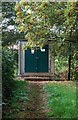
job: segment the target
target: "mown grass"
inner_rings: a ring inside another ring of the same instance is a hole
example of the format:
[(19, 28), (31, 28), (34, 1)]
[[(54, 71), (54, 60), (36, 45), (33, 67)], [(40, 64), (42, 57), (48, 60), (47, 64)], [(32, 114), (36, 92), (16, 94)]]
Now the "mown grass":
[(19, 80), (15, 81), (15, 88), (13, 92), (12, 91), (12, 96), (11, 100), (8, 101), (8, 105), (6, 107), (3, 112), (4, 115), (3, 118), (14, 118), (15, 117), (16, 118), (17, 117), (21, 107), (21, 104), (20, 103), (25, 101), (28, 100), (28, 82), (24, 81), (17, 81)]
[(48, 106), (49, 110), (48, 115), (49, 117), (58, 118), (77, 118), (78, 116), (76, 104), (76, 99), (77, 101), (76, 96), (76, 83), (72, 82), (51, 82), (47, 84), (46, 83), (45, 90), (47, 92), (48, 96)]

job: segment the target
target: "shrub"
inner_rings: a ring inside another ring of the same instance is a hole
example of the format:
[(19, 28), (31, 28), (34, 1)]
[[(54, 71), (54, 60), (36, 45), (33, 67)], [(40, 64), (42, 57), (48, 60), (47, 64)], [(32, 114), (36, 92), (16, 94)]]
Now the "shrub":
[(13, 54), (12, 50), (10, 50), (7, 48), (3, 48), (2, 55), (2, 88), (3, 96), (3, 100), (10, 98), (11, 96), (12, 91), (14, 87), (14, 62), (15, 64), (14, 57), (14, 52)]

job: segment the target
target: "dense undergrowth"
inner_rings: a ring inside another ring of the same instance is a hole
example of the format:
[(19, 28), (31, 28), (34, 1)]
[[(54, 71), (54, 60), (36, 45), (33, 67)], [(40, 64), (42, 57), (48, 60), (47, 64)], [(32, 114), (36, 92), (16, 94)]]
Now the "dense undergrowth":
[(5, 99), (9, 99), (10, 98), (15, 85), (15, 84), (14, 77), (15, 79), (14, 75), (15, 65), (14, 67), (15, 63), (15, 60), (14, 55), (16, 55), (12, 52), (13, 51), (9, 49), (4, 47), (2, 53), (2, 92), (3, 102), (7, 100)]
[[(68, 79), (68, 74), (69, 70), (68, 72), (69, 67), (68, 62), (68, 56), (60, 55), (61, 56), (58, 55), (56, 56), (55, 57), (55, 72), (58, 76), (60, 80), (60, 78), (66, 80)], [(78, 80), (78, 61), (75, 56), (74, 54), (74, 56), (72, 55), (71, 63), (70, 70), (70, 79), (76, 81)]]
[(10, 98), (5, 106), (3, 106), (3, 118), (9, 118), (7, 119), (13, 118), (17, 116), (21, 108), (21, 104), (19, 103), (24, 102), (26, 102), (28, 99), (28, 89), (27, 85), (28, 87), (28, 82), (24, 81), (20, 81), (16, 80), (15, 82), (15, 86), (13, 92), (12, 90), (12, 95), (11, 100)]

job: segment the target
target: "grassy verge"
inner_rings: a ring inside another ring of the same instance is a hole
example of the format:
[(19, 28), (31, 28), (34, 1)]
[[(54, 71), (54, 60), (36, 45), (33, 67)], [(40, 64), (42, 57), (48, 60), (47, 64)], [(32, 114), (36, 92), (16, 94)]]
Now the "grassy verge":
[(17, 117), (21, 107), (21, 102), (23, 102), (27, 100), (28, 100), (28, 83), (25, 81), (15, 81), (15, 90), (13, 92), (11, 100), (9, 101), (8, 102), (7, 106), (4, 107), (3, 114), (3, 118), (14, 118), (15, 117), (16, 118)]
[(50, 110), (49, 109), (48, 115), (49, 117), (60, 118), (76, 118), (78, 117), (76, 106), (76, 84), (73, 82), (52, 82), (48, 83), (45, 87), (45, 91), (47, 92), (48, 96), (48, 106)]

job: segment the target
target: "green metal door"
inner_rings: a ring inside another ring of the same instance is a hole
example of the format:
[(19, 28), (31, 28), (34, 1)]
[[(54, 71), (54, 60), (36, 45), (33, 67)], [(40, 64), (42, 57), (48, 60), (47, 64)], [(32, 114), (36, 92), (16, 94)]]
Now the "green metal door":
[(25, 52), (25, 72), (48, 72), (48, 45), (47, 45), (43, 48), (42, 52), (40, 49), (34, 51), (34, 53), (32, 54), (30, 49), (27, 49)]
[(37, 65), (38, 72), (48, 72), (48, 46), (46, 46), (43, 48), (45, 51), (38, 50), (37, 52), (38, 56), (38, 67)]
[(27, 49), (25, 52), (25, 72), (36, 72), (37, 68), (36, 67), (37, 62), (36, 64), (37, 61), (36, 60), (36, 52), (35, 50), (34, 54), (32, 54), (30, 49)]

